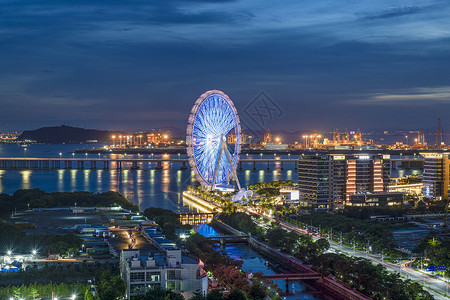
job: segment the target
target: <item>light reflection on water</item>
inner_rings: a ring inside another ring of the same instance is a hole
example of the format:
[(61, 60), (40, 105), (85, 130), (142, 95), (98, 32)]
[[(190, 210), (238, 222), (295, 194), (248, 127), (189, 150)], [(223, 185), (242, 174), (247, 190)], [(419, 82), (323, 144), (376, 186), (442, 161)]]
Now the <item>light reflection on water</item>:
[(31, 171), (29, 170), (22, 170), (24, 171), (20, 171), (20, 173), (22, 176), (22, 181), (21, 188), (24, 189), (30, 189), (30, 179)]
[[(152, 206), (160, 207), (177, 211), (189, 211), (188, 207), (183, 207), (181, 194), (189, 185), (196, 185), (195, 174), (193, 170), (180, 170), (181, 162), (166, 162), (162, 164), (162, 170), (155, 170), (156, 163), (152, 162), (140, 165), (141, 170), (130, 170), (132, 163), (124, 163), (122, 170), (116, 170), (116, 163), (112, 162), (109, 170), (104, 170), (101, 163), (97, 164), (98, 170), (83, 169), (45, 170), (0, 170), (0, 192), (11, 194), (22, 188), (39, 188), (49, 192), (62, 191), (76, 191), (105, 192), (111, 190), (120, 192), (133, 202), (140, 205), (142, 209)], [(242, 186), (250, 185), (260, 181), (289, 180), (297, 181), (298, 175), (293, 162), (282, 162), (270, 163), (270, 170), (267, 170), (267, 163), (256, 162), (257, 170), (253, 170), (254, 162), (242, 162), (242, 170), (238, 168), (237, 173)], [(88, 145), (31, 145), (26, 152), (27, 157), (60, 157), (59, 152), (62, 158), (98, 158), (98, 154), (83, 154), (73, 153), (77, 149), (86, 149), (92, 147)], [(2, 157), (25, 157), (25, 152), (21, 146), (0, 144), (0, 153)], [(127, 154), (126, 158), (159, 158), (163, 157), (186, 158), (186, 155), (160, 155), (156, 154), (134, 155)], [(421, 170), (404, 170), (398, 169), (392, 171), (392, 177), (403, 176), (407, 174), (418, 174)], [(121, 154), (101, 154), (101, 158), (120, 158), (126, 156)], [(245, 155), (245, 158), (273, 158), (273, 155)], [(299, 155), (277, 155), (276, 158), (298, 159)]]
[(2, 181), (3, 174), (5, 173), (5, 170), (0, 170), (0, 193), (4, 193), (3, 191), (3, 187), (2, 183), (3, 179)]
[[(142, 209), (154, 206), (180, 211), (189, 211), (187, 207), (183, 207), (181, 194), (188, 186), (196, 184), (194, 171), (188, 170), (179, 170), (179, 167), (166, 165), (162, 170), (131, 170), (127, 169), (119, 170), (114, 169), (106, 170), (100, 169), (96, 170), (86, 169), (36, 170), (0, 170), (0, 192), (10, 194), (19, 189), (39, 188), (49, 192), (62, 191), (88, 191), (96, 193), (110, 191), (116, 191), (121, 193), (134, 203), (140, 205)], [(261, 181), (270, 181), (282, 179), (289, 180), (296, 180), (296, 173), (277, 170), (242, 170), (238, 172), (238, 176), (243, 187)]]

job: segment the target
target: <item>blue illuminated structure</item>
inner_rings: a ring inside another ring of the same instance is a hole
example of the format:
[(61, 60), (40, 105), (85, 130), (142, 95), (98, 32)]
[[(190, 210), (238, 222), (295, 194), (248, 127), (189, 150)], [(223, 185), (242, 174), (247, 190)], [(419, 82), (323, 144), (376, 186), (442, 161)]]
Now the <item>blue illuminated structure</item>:
[(238, 163), (240, 150), (240, 135), (241, 129), (237, 111), (229, 97), (223, 92), (216, 90), (212, 90), (204, 93), (197, 99), (191, 111), (188, 122), (186, 142), (190, 165), (193, 169), (199, 182), (205, 187), (213, 189), (219, 189), (228, 187), (230, 179), (233, 175), (240, 189), (236, 174), (236, 168)]

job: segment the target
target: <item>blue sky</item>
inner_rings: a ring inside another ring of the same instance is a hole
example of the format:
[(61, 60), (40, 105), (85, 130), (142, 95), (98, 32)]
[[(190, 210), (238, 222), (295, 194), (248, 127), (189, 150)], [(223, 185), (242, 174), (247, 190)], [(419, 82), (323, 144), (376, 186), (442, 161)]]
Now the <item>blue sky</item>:
[(66, 123), (77, 126), (106, 129), (146, 129), (162, 126), (184, 127), (191, 107), (198, 96), (208, 89), (220, 89), (229, 95), (240, 112), (261, 91), (265, 91), (283, 111), (282, 117), (267, 126), (292, 130), (343, 128), (434, 128), (438, 117), (442, 118), (445, 129), (450, 108), (450, 3), (446, 1), (345, 0), (337, 1), (246, 0), (122, 1), (112, 0), (96, 1), (40, 0), (14, 1), (0, 0), (0, 125), (19, 130)]

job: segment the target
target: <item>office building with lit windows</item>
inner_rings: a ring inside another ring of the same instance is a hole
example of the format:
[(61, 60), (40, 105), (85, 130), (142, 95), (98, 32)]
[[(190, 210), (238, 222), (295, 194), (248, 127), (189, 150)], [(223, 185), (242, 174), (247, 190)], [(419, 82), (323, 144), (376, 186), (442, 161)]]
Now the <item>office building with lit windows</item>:
[(420, 153), (425, 158), (423, 176), (423, 185), (422, 192), (423, 196), (439, 200), (448, 198), (449, 181), (450, 171), (449, 165), (450, 163), (450, 158), (449, 160), (450, 153)]
[(330, 210), (344, 207), (346, 205), (352, 205), (352, 196), (355, 194), (366, 193), (377, 194), (387, 192), (390, 176), (390, 155), (366, 154), (318, 154), (304, 154), (300, 157), (299, 164), (299, 181), (301, 205), (318, 209), (323, 209)]

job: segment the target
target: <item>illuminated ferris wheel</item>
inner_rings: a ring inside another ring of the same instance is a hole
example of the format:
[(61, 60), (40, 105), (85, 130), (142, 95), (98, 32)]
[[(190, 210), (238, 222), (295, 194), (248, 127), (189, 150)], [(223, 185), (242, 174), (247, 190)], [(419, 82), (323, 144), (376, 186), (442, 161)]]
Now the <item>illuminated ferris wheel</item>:
[(228, 189), (231, 177), (235, 179), (240, 190), (240, 185), (236, 175), (236, 168), (238, 163), (240, 150), (240, 135), (241, 129), (237, 111), (229, 97), (221, 91), (217, 90), (212, 90), (204, 93), (197, 99), (192, 109), (188, 120), (186, 144), (190, 165), (193, 169), (199, 182), (204, 186), (213, 189)]

